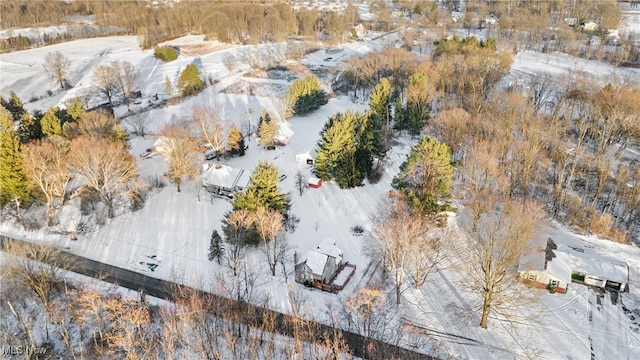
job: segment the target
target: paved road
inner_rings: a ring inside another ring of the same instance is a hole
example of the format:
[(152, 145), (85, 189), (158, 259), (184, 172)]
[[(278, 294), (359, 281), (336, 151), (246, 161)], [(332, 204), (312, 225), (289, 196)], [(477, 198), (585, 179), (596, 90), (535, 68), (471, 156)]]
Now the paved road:
[[(175, 294), (170, 290), (177, 288), (179, 284), (154, 278), (135, 272), (75, 255), (65, 251), (59, 250), (66, 256), (70, 257), (74, 264), (74, 272), (99, 279), (136, 291), (143, 291), (148, 295), (167, 300), (175, 300)], [(436, 358), (380, 341), (367, 339), (358, 334), (347, 331), (339, 331), (342, 335), (354, 356), (367, 359), (421, 359), (436, 360)], [(184, 286), (180, 287), (196, 291), (209, 299), (212, 304), (232, 305), (245, 314), (255, 314), (241, 317), (240, 321), (248, 325), (259, 327), (264, 318), (262, 314), (269, 312), (276, 320), (276, 332), (289, 337), (293, 336), (293, 329), (289, 326), (294, 320), (293, 316), (258, 307), (247, 303), (236, 302), (220, 296)], [(315, 326), (318, 330), (314, 337), (304, 340), (311, 342), (321, 342), (325, 336), (332, 336), (334, 329), (324, 324), (301, 320)], [(34, 244), (20, 240), (2, 236), (0, 240), (0, 249), (4, 250), (7, 244), (18, 243), (28, 247)], [(215, 311), (221, 306), (212, 306), (211, 313), (218, 316), (222, 316), (226, 314)]]

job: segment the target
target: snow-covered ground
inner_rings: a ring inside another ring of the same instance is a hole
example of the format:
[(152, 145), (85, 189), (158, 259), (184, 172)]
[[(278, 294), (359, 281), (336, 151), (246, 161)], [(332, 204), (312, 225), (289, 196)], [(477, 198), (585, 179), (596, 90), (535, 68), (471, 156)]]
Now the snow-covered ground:
[[(595, 294), (585, 287), (572, 284), (564, 295), (521, 287), (534, 301), (512, 322), (492, 319), (488, 331), (478, 328), (478, 315), (471, 310), (477, 299), (464, 288), (465, 280), (452, 261), (444, 261), (421, 289), (405, 291), (404, 303), (399, 310), (403, 318), (414, 324), (418, 332), (440, 344), (434, 351), (455, 357), (476, 359), (497, 358), (582, 359), (592, 356), (597, 359), (640, 359), (640, 338), (638, 321), (630, 316), (640, 317), (640, 293), (637, 280), (640, 276), (640, 249), (574, 234), (553, 222), (539, 232), (565, 245), (588, 244), (596, 251), (626, 261), (630, 267), (630, 293), (621, 294), (622, 300), (615, 307), (605, 297), (598, 306)], [(196, 63), (206, 78), (215, 83), (202, 93), (179, 104), (148, 111), (152, 133), (165, 124), (188, 119), (197, 103), (216, 106), (227, 122), (241, 126), (249, 121), (255, 126), (263, 108), (278, 116), (280, 92), (266, 90), (266, 97), (223, 90), (240, 81), (252, 82), (269, 89), (279, 89), (283, 80), (258, 79), (242, 76), (249, 66), (242, 64), (232, 74), (222, 63), (223, 56), (256, 48), (252, 47), (233, 47), (193, 57), (182, 54), (177, 61), (166, 63), (156, 61), (151, 50), (141, 51), (135, 37), (113, 37), (75, 41), (36, 49), (0, 55), (0, 92), (4, 97), (13, 90), (26, 102), (31, 98), (44, 98), (26, 104), (30, 110), (58, 105), (70, 98), (88, 93), (94, 67), (116, 60), (131, 62), (141, 73), (141, 88), (145, 102), (132, 108), (140, 111), (154, 94), (164, 94), (163, 80), (166, 74), (174, 81), (187, 64)], [(249, 139), (247, 156), (224, 161), (230, 166), (251, 171), (260, 160), (272, 161), (287, 178), (279, 183), (283, 191), (291, 193), (293, 213), (301, 219), (296, 231), (286, 236), (299, 257), (327, 237), (335, 239), (347, 262), (358, 266), (354, 276), (339, 295), (308, 289), (281, 274), (271, 278), (263, 254), (256, 250), (249, 253), (248, 271), (258, 274), (254, 291), (271, 298), (270, 308), (290, 312), (293, 298), (305, 293), (307, 316), (323, 320), (327, 303), (338, 303), (357, 289), (366, 286), (374, 266), (361, 250), (373, 226), (372, 219), (380, 198), (390, 190), (391, 181), (414, 141), (404, 138), (389, 152), (381, 182), (343, 191), (334, 183), (326, 182), (318, 189), (308, 188), (300, 197), (295, 188), (295, 174), (300, 171), (307, 176), (311, 175), (309, 166), (296, 163), (295, 155), (314, 150), (321, 129), (330, 115), (351, 109), (362, 110), (367, 106), (353, 103), (346, 97), (337, 97), (309, 116), (291, 118), (288, 123), (295, 134), (286, 146), (269, 151), (258, 145), (254, 136)], [(44, 231), (26, 231), (10, 222), (0, 223), (0, 232), (68, 249), (76, 254), (157, 277), (176, 281), (222, 293), (215, 280), (219, 276), (232, 276), (229, 269), (206, 259), (212, 229), (221, 230), (221, 218), (230, 208), (229, 202), (206, 194), (198, 202), (193, 184), (188, 181), (179, 194), (173, 184), (151, 191), (143, 208), (132, 213), (120, 213), (93, 232), (79, 236), (75, 242), (67, 236), (48, 234)], [(514, 58), (513, 71), (527, 73), (551, 72), (557, 74), (578, 68), (596, 76), (609, 76), (622, 73), (637, 76), (637, 70), (621, 70), (602, 63), (582, 61), (556, 54), (522, 52)], [(302, 61), (305, 65), (331, 67), (345, 59), (380, 48), (380, 44), (356, 42), (310, 54)], [(70, 81), (74, 88), (60, 92), (45, 74), (41, 63), (49, 51), (61, 51), (72, 61)], [(130, 139), (131, 152), (137, 157), (141, 175), (149, 179), (161, 178), (167, 166), (159, 156), (143, 159), (137, 155), (153, 146), (154, 136)], [(82, 215), (73, 203), (57, 213), (61, 223), (71, 227)], [(200, 37), (187, 37), (173, 43), (183, 46), (200, 42)], [(357, 225), (364, 227), (365, 236), (353, 236), (351, 228)], [(139, 262), (153, 262), (157, 267), (141, 266)], [(116, 113), (122, 116), (126, 109), (118, 109)], [(292, 260), (287, 271), (293, 272)], [(50, 88), (54, 96), (45, 94)]]

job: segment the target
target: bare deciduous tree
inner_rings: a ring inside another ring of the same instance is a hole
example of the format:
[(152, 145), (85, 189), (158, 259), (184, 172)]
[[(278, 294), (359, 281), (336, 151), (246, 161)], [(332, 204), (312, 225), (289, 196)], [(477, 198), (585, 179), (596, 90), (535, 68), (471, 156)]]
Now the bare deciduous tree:
[(72, 140), (69, 155), (69, 167), (80, 176), (88, 187), (96, 191), (103, 202), (108, 206), (108, 218), (114, 218), (114, 203), (118, 198), (135, 196), (139, 189), (138, 173), (135, 159), (129, 153), (123, 143), (111, 141), (103, 138), (93, 139), (82, 136)]
[(287, 240), (282, 233), (283, 227), (283, 215), (278, 211), (270, 210), (260, 206), (252, 215), (253, 224), (264, 244), (263, 251), (266, 257), (272, 276), (275, 276), (277, 265), (284, 262), (288, 248)]
[(236, 69), (238, 63), (238, 59), (232, 54), (228, 54), (224, 56), (223, 57), (222, 61), (223, 63), (230, 73), (233, 73), (234, 69)]
[(459, 214), (458, 223), (464, 233), (461, 237), (462, 242), (461, 257), (462, 268), (468, 279), (471, 290), (482, 299), (480, 327), (487, 328), (489, 316), (493, 311), (507, 316), (506, 310), (513, 307), (522, 293), (514, 289), (517, 278), (516, 269), (522, 257), (532, 251), (530, 242), (542, 214), (541, 207), (529, 202), (526, 206), (511, 200), (504, 199), (493, 191), (482, 191), (475, 194), (469, 201), (469, 205)]
[(170, 124), (162, 128), (159, 133), (163, 140), (161, 146), (155, 149), (163, 158), (169, 162), (169, 169), (167, 174), (170, 179), (175, 182), (178, 192), (180, 192), (182, 179), (186, 177), (192, 178), (197, 174), (195, 166), (195, 160), (193, 155), (196, 151), (195, 142), (189, 131), (189, 129), (183, 125), (177, 124)]
[(401, 296), (413, 280), (413, 286), (417, 288), (422, 285), (437, 262), (440, 248), (439, 240), (429, 233), (431, 224), (425, 216), (412, 213), (405, 199), (399, 193), (389, 197), (382, 209), (383, 213), (375, 231), (374, 242), (374, 253), (381, 258), (384, 268), (388, 270), (395, 289), (396, 305), (401, 304)]
[(11, 256), (5, 256), (6, 263), (1, 270), (2, 276), (9, 278), (31, 290), (42, 303), (49, 315), (50, 322), (53, 323), (53, 315), (52, 298), (56, 285), (61, 281), (65, 272), (73, 268), (73, 264), (67, 255), (54, 248), (40, 245), (17, 243), (2, 239), (5, 243), (3, 251)]
[(118, 84), (117, 75), (112, 67), (108, 65), (100, 65), (95, 69), (93, 73), (93, 77), (94, 89), (100, 96), (105, 96), (109, 104), (110, 109), (113, 109), (114, 101), (118, 93)]
[(151, 122), (149, 116), (149, 112), (141, 112), (129, 116), (124, 119), (124, 122), (130, 127), (132, 132), (136, 135), (144, 138), (147, 133), (148, 135), (149, 126)]
[(297, 190), (299, 191), (299, 194), (301, 197), (304, 191), (307, 186), (307, 182), (305, 176), (301, 173), (303, 172), (298, 171), (296, 174), (295, 178), (295, 182)]
[(52, 226), (55, 213), (57, 208), (62, 205), (65, 194), (66, 187), (72, 177), (71, 173), (66, 164), (66, 158), (65, 156), (68, 151), (68, 141), (55, 142), (43, 141), (37, 141), (27, 144), (23, 153), (23, 162), (27, 175), (38, 187), (44, 196), (47, 204), (46, 218), (48, 226)]
[(226, 124), (216, 109), (210, 106), (199, 105), (194, 109), (192, 118), (199, 131), (199, 134), (203, 140), (210, 144), (212, 148), (216, 153), (217, 158), (224, 149), (227, 137), (226, 128)]
[(376, 286), (371, 288), (361, 288), (344, 300), (342, 311), (342, 316), (346, 320), (350, 330), (353, 330), (366, 338), (362, 345), (364, 354), (371, 344), (367, 339), (385, 339), (385, 342), (391, 343), (391, 338), (401, 336), (399, 331), (395, 331), (391, 325), (394, 315), (389, 309), (384, 293)]
[(138, 83), (140, 79), (140, 74), (130, 62), (125, 61), (123, 62), (115, 61), (112, 65), (113, 71), (116, 75), (116, 82), (118, 85), (119, 91), (126, 105), (129, 106), (131, 100), (134, 96), (134, 92)]
[(50, 76), (52, 80), (57, 81), (60, 85), (61, 89), (65, 89), (65, 83), (67, 79), (71, 63), (70, 60), (61, 53), (57, 51), (48, 53), (45, 57), (43, 66)]
[(84, 136), (95, 138), (100, 138), (113, 139), (118, 125), (116, 120), (113, 115), (104, 110), (98, 110), (85, 113), (75, 122), (65, 124), (64, 130), (67, 137)]

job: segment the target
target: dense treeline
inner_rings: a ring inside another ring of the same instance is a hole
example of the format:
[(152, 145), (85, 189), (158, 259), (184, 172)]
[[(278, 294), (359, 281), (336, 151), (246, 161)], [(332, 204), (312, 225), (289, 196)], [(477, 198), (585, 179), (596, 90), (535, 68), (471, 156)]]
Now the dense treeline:
[(10, 1), (0, 3), (3, 28), (15, 28), (38, 27), (76, 22), (82, 17), (91, 16), (94, 21), (93, 26), (75, 24), (65, 33), (34, 38), (22, 34), (3, 40), (0, 46), (0, 50), (9, 51), (48, 44), (75, 38), (121, 34), (143, 36), (142, 44), (143, 48), (150, 48), (163, 41), (190, 33), (203, 34), (210, 38), (225, 42), (251, 44), (285, 40), (288, 36), (295, 35), (310, 36), (322, 30), (329, 39), (341, 41), (348, 26), (355, 25), (358, 18), (356, 6), (350, 6), (344, 15), (331, 13), (324, 17), (318, 11), (305, 9), (295, 13), (290, 5), (283, 2), (276, 1), (266, 4), (248, 1), (224, 2), (185, 2), (173, 3), (169, 6), (159, 5), (150, 6), (147, 1), (115, 2), (77, 1), (65, 3), (38, 1)]
[[(517, 85), (506, 90), (495, 85), (507, 72), (511, 63), (509, 55), (494, 51), (493, 40), (454, 39), (440, 41), (431, 58), (417, 56), (402, 49), (390, 49), (348, 61), (333, 89), (364, 100), (368, 93), (376, 101), (369, 103), (383, 119), (391, 120), (393, 128), (418, 137), (426, 128), (451, 149), (452, 161), (463, 166), (494, 167), (492, 171), (500, 175), (496, 181), (498, 192), (508, 201), (519, 201), (526, 205), (535, 199), (546, 205), (550, 214), (585, 230), (625, 241), (625, 235), (632, 235), (637, 232), (640, 214), (639, 167), (625, 155), (625, 149), (640, 141), (639, 91), (628, 85), (612, 83), (603, 87), (592, 80), (575, 74), (559, 79), (543, 75), (526, 79), (528, 86), (525, 90)], [(433, 119), (433, 105), (439, 110)], [(464, 178), (459, 170), (457, 178)]]

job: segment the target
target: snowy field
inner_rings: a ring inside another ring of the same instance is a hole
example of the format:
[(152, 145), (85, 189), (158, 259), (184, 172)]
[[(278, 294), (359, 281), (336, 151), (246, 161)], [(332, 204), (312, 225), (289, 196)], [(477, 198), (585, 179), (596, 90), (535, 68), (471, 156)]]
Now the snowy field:
[[(421, 289), (406, 291), (399, 312), (424, 338), (433, 340), (438, 346), (419, 344), (420, 349), (458, 358), (481, 359), (640, 359), (640, 249), (590, 237), (580, 236), (554, 223), (548, 223), (539, 235), (554, 238), (559, 244), (589, 246), (595, 251), (627, 262), (630, 267), (630, 289), (615, 306), (606, 298), (598, 300), (596, 295), (585, 287), (571, 283), (565, 295), (521, 287), (534, 300), (511, 322), (491, 318), (488, 331), (478, 327), (479, 315), (470, 310), (478, 300), (466, 290), (464, 276), (460, 274), (453, 259), (446, 259)], [(240, 127), (248, 121), (255, 125), (264, 108), (277, 116), (280, 108), (278, 92), (266, 91), (267, 96), (225, 92), (232, 85), (241, 81), (252, 82), (264, 88), (282, 84), (283, 80), (255, 79), (243, 75), (250, 68), (242, 64), (231, 74), (222, 63), (222, 57), (256, 47), (232, 47), (194, 57), (182, 54), (177, 61), (166, 63), (157, 61), (150, 50), (140, 51), (137, 37), (113, 37), (75, 41), (36, 49), (0, 55), (0, 93), (5, 97), (14, 90), (24, 101), (29, 110), (42, 109), (61, 104), (67, 99), (88, 94), (93, 69), (114, 60), (130, 61), (141, 73), (141, 88), (145, 102), (132, 110), (141, 110), (155, 93), (164, 96), (163, 80), (166, 74), (174, 81), (187, 64), (196, 63), (206, 78), (214, 81), (204, 92), (179, 104), (148, 111), (153, 133), (165, 124), (187, 120), (196, 104), (210, 104), (219, 109), (224, 118)], [(291, 195), (293, 213), (301, 219), (296, 231), (286, 236), (299, 257), (327, 237), (335, 239), (347, 262), (358, 266), (354, 276), (338, 295), (308, 289), (294, 282), (292, 275), (271, 277), (262, 252), (249, 252), (251, 271), (258, 274), (255, 292), (271, 297), (270, 308), (290, 313), (293, 298), (303, 294), (307, 316), (323, 321), (327, 304), (337, 304), (357, 289), (366, 286), (375, 267), (361, 250), (373, 225), (372, 218), (380, 200), (390, 189), (391, 181), (414, 141), (402, 137), (388, 155), (384, 175), (379, 183), (342, 191), (335, 183), (325, 182), (320, 189), (306, 189), (301, 197), (295, 189), (294, 178), (298, 170), (309, 177), (311, 169), (295, 162), (295, 155), (313, 150), (328, 116), (351, 109), (364, 110), (367, 105), (355, 104), (345, 97), (335, 97), (319, 110), (308, 116), (291, 118), (288, 123), (295, 134), (286, 146), (268, 152), (251, 137), (246, 156), (225, 161), (226, 165), (251, 171), (261, 159), (273, 162), (287, 178), (280, 183), (281, 189)], [(228, 268), (206, 260), (212, 229), (221, 230), (221, 218), (230, 208), (229, 201), (204, 195), (199, 202), (192, 183), (187, 182), (179, 194), (173, 184), (151, 191), (143, 208), (133, 213), (120, 213), (94, 232), (79, 236), (78, 241), (41, 231), (26, 231), (5, 220), (0, 226), (0, 232), (66, 249), (89, 258), (158, 277), (222, 293), (215, 280), (219, 276), (232, 276)], [(530, 74), (545, 73), (561, 74), (578, 68), (594, 76), (606, 78), (613, 75), (640, 78), (638, 69), (620, 70), (603, 63), (580, 60), (563, 55), (522, 52), (514, 57), (513, 72)], [(375, 43), (352, 43), (330, 51), (322, 50), (308, 55), (301, 63), (311, 66), (334, 66), (351, 56), (357, 56), (382, 47)], [(47, 77), (42, 67), (43, 57), (50, 51), (61, 51), (72, 61), (70, 81), (74, 88), (60, 92)], [(130, 139), (131, 152), (136, 156), (142, 177), (149, 179), (161, 178), (168, 165), (158, 156), (146, 160), (137, 156), (153, 145), (155, 136)], [(73, 202), (56, 215), (61, 224), (70, 228), (82, 218), (77, 203)], [(200, 43), (203, 38), (192, 36), (171, 43), (183, 45)], [(365, 236), (353, 236), (350, 229), (357, 225), (364, 227)], [(153, 271), (139, 262), (157, 263)], [(286, 272), (293, 272), (292, 260)], [(116, 113), (122, 115), (126, 109), (117, 109)], [(334, 60), (324, 61), (330, 55)]]

